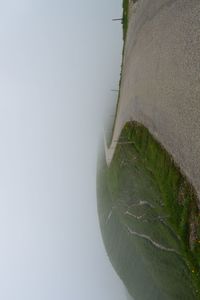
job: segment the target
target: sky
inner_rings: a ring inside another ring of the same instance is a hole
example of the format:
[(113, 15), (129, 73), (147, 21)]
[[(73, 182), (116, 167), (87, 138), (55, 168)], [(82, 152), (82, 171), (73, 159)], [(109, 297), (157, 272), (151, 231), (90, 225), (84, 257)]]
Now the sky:
[(121, 0), (81, 0), (77, 1), (59, 0), (8, 0), (0, 2), (0, 176), (0, 299), (9, 300), (120, 300), (126, 299), (126, 294), (123, 286), (109, 263), (101, 238), (98, 221), (96, 203), (96, 170), (97, 148), (104, 116), (109, 114), (109, 107), (116, 103), (115, 94), (110, 91), (118, 86), (121, 61), (122, 41), (121, 23), (110, 21), (114, 17), (120, 17), (122, 13)]

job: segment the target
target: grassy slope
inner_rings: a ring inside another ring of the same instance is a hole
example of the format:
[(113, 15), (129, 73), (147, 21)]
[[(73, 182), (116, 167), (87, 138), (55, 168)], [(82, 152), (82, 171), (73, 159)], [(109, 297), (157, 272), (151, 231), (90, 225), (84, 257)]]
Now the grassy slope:
[[(194, 191), (168, 154), (142, 125), (133, 122), (127, 124), (123, 131), (111, 165), (108, 169), (103, 161), (99, 163), (100, 168), (98, 173), (97, 188), (99, 218), (104, 242), (110, 259), (114, 267), (125, 284), (129, 292), (137, 300), (176, 299), (200, 299), (199, 294), (200, 286), (199, 271), (199, 212), (196, 204), (197, 200)], [(156, 247), (157, 244), (174, 251), (166, 251)], [(143, 236), (132, 234), (133, 231)], [(143, 237), (149, 237), (154, 243), (149, 240)]]

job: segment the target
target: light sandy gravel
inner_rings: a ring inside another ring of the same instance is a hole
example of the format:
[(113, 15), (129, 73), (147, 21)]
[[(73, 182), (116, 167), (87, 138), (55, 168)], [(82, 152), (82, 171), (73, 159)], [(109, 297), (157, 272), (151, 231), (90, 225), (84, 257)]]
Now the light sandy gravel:
[(140, 122), (149, 128), (150, 132), (157, 138), (172, 155), (179, 166), (193, 184), (200, 196), (200, 0), (139, 0), (137, 5), (130, 4), (130, 15), (129, 26), (125, 48), (124, 65), (122, 72), (121, 94), (111, 146), (106, 153), (106, 157), (108, 165), (112, 159), (118, 138), (125, 123), (130, 120), (135, 120)]

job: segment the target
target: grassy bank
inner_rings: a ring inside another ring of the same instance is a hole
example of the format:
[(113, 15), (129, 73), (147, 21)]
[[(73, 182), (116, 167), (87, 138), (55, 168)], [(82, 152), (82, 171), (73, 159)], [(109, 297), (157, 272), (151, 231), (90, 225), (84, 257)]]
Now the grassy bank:
[(110, 259), (114, 267), (126, 286), (129, 292), (136, 300), (174, 299), (186, 300), (199, 299), (200, 283), (199, 267), (200, 261), (200, 221), (196, 195), (194, 190), (169, 155), (143, 126), (135, 122), (129, 122), (123, 130), (111, 165), (108, 169), (103, 158), (100, 161), (97, 182), (98, 210), (103, 239)]

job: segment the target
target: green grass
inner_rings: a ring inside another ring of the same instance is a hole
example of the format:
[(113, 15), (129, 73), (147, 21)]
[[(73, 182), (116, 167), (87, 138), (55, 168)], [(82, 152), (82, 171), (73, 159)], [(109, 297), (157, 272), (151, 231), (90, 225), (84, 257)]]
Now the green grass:
[[(103, 158), (99, 162), (97, 182), (97, 192), (99, 217), (102, 234), (106, 249), (112, 264), (125, 284), (130, 294), (137, 300), (154, 300), (159, 299), (181, 300), (200, 299), (200, 277), (199, 273), (200, 255), (200, 221), (196, 195), (194, 189), (176, 165), (172, 158), (166, 151), (154, 138), (144, 126), (135, 122), (129, 122), (123, 130), (111, 165), (108, 169)], [(168, 249), (168, 251), (161, 249), (155, 245), (160, 245)], [(130, 232), (136, 232), (139, 236)]]
[(128, 21), (129, 5), (129, 0), (123, 0), (123, 15), (122, 19), (123, 29), (123, 39), (125, 43), (128, 27)]

